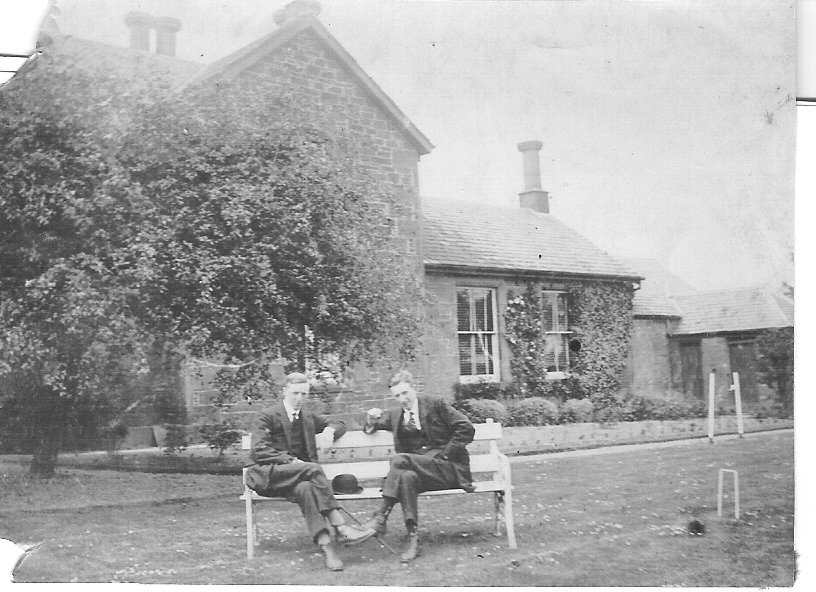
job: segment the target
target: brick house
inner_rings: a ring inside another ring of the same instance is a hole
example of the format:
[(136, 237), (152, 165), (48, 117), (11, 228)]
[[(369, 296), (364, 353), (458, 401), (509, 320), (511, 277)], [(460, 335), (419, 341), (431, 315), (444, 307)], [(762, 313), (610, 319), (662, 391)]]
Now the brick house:
[[(577, 360), (591, 358), (603, 328), (590, 322), (576, 328), (571, 307), (578, 307), (589, 286), (613, 287), (623, 305), (622, 332), (612, 347), (627, 352), (630, 346), (632, 293), (640, 277), (549, 214), (548, 193), (541, 189), (538, 158), (539, 142), (520, 143), (526, 184), (518, 208), (504, 209), (480, 205), (421, 201), (418, 186), (419, 158), (433, 149), (429, 140), (419, 131), (318, 20), (319, 4), (310, 0), (296, 0), (275, 14), (276, 29), (254, 42), (208, 66), (176, 59), (176, 34), (184, 24), (179, 19), (132, 12), (123, 17), (129, 32), (130, 47), (126, 48), (56, 34), (50, 51), (64, 52), (75, 66), (103, 76), (112, 71), (127, 80), (129, 92), (139, 92), (151, 80), (163, 78), (175, 93), (191, 93), (199, 85), (218, 85), (228, 92), (231, 84), (247, 84), (270, 90), (283, 89), (296, 95), (301, 106), (330, 115), (361, 150), (351, 156), (380, 182), (396, 189), (403, 200), (401, 212), (387, 212), (401, 256), (411, 258), (431, 297), (420, 357), (411, 368), (424, 391), (450, 397), (454, 383), (478, 380), (509, 381), (513, 379), (503, 312), (510, 297), (533, 283), (545, 304), (541, 313), (547, 336), (547, 363), (555, 380), (574, 372)], [(175, 393), (183, 401), (192, 420), (207, 404), (214, 367), (206, 363), (176, 369), (168, 367), (136, 390)], [(347, 386), (334, 397), (330, 410), (353, 417), (372, 405), (388, 405), (386, 382), (391, 369), (356, 367), (345, 376)], [(249, 411), (243, 404), (235, 412)]]

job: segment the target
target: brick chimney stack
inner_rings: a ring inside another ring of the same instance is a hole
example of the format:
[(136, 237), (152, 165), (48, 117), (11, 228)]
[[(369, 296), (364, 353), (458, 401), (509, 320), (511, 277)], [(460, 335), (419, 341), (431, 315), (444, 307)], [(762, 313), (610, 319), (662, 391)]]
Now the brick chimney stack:
[(125, 17), (125, 24), (130, 28), (130, 48), (146, 52), (150, 50), (150, 34), (153, 24), (153, 17), (147, 13), (141, 12), (130, 12)]
[(521, 207), (528, 208), (541, 213), (549, 213), (549, 193), (541, 189), (541, 179), (539, 157), (539, 152), (543, 146), (543, 143), (539, 141), (526, 141), (518, 144), (518, 150), (523, 154), (524, 186), (524, 190), (519, 194)]
[(156, 29), (156, 44), (155, 53), (159, 54), (174, 57), (176, 52), (176, 33), (181, 29), (181, 22), (178, 18), (166, 17), (156, 17), (144, 12), (135, 11), (128, 13), (125, 17), (125, 24), (130, 28), (131, 36), (131, 49), (149, 52), (151, 30)]
[(286, 23), (297, 18), (317, 17), (321, 11), (321, 6), (319, 2), (315, 0), (294, 0), (273, 14), (273, 18), (276, 25), (280, 27)]
[(179, 19), (170, 17), (160, 17), (153, 20), (157, 32), (156, 53), (173, 57), (175, 56), (176, 48), (176, 33), (181, 29), (181, 22)]

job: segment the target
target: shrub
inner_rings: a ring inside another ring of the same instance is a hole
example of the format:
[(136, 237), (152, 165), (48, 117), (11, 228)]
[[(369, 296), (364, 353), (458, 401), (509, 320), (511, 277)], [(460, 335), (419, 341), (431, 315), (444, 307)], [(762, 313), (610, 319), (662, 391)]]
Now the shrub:
[(485, 423), (486, 419), (490, 418), (499, 423), (507, 426), (508, 412), (504, 405), (498, 401), (487, 399), (464, 399), (459, 401), (455, 401), (453, 406), (464, 414), (474, 423)]
[(517, 397), (517, 388), (515, 384), (507, 382), (503, 383), (483, 381), (479, 381), (474, 383), (455, 383), (453, 388), (454, 392), (455, 400), (474, 399), (485, 399), (498, 400)]
[(230, 446), (240, 440), (241, 434), (233, 420), (227, 419), (214, 424), (204, 424), (199, 428), (199, 432), (210, 449), (219, 451), (218, 459), (222, 458), (225, 450)]
[(782, 418), (787, 416), (782, 403), (778, 401), (764, 400), (753, 406), (752, 411), (753, 414), (756, 419)]
[(707, 417), (707, 412), (706, 404), (701, 401), (689, 401), (673, 398), (637, 396), (627, 402), (622, 412), (623, 420), (628, 421), (660, 420), (662, 421)]
[(575, 423), (588, 422), (592, 421), (594, 408), (592, 402), (588, 399), (567, 399), (561, 406), (559, 413), (559, 423)]
[(187, 430), (187, 426), (182, 424), (165, 424), (164, 426), (166, 430), (164, 452), (169, 455), (174, 453), (176, 451), (183, 451), (189, 446), (189, 440)]
[(557, 405), (548, 399), (535, 397), (518, 400), (509, 405), (510, 425), (517, 426), (539, 426), (555, 424), (557, 422), (559, 414)]

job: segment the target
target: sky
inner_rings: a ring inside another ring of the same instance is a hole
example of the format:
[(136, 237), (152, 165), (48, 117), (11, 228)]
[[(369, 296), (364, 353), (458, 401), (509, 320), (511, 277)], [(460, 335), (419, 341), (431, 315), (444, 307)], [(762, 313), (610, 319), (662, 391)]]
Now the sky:
[[(436, 147), (419, 161), (422, 198), (475, 200), (505, 207), (519, 207), (518, 194), (523, 188), (522, 161), (516, 145), (524, 140), (541, 140), (542, 187), (551, 193), (550, 212), (613, 256), (654, 258), (693, 287), (708, 290), (793, 281), (796, 39), (793, 2), (773, 0), (655, 1), (323, 0), (320, 20), (365, 70)], [(273, 0), (58, 0), (60, 32), (119, 45), (129, 43), (123, 15), (133, 9), (182, 19), (177, 56), (207, 64), (274, 30), (273, 13), (288, 2)], [(46, 0), (0, 0), (0, 53), (32, 50), (38, 15)]]

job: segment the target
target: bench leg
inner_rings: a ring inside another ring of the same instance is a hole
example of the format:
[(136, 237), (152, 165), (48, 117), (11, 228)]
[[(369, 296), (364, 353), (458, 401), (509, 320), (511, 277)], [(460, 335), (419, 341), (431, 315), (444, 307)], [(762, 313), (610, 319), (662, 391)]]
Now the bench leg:
[(514, 529), (514, 523), (512, 505), (512, 490), (509, 488), (505, 491), (504, 498), (505, 528), (506, 527), (509, 545), (511, 549), (516, 549), (517, 547)]
[(257, 536), (255, 521), (253, 511), (253, 501), (250, 499), (245, 499), (247, 535), (247, 558), (251, 560), (254, 556), (254, 552), (255, 540)]

